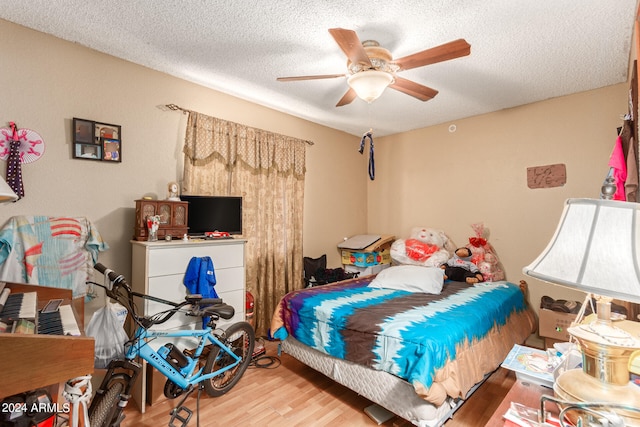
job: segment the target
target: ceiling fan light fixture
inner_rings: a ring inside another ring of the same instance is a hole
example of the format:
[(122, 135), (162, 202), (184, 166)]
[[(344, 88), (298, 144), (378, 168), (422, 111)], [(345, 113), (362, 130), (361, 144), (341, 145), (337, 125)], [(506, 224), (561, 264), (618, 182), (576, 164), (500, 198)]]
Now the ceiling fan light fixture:
[(394, 79), (393, 75), (387, 72), (375, 70), (366, 70), (351, 75), (348, 79), (348, 84), (356, 93), (358, 97), (370, 103), (376, 99), (382, 94), (386, 87), (393, 83)]

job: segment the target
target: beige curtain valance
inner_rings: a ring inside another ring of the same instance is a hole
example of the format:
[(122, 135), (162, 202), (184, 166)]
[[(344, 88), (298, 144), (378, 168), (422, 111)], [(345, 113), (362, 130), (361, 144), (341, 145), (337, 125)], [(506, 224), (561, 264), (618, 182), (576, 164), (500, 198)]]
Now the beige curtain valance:
[(286, 136), (220, 119), (195, 112), (189, 112), (183, 153), (194, 166), (202, 166), (212, 161), (215, 156), (228, 168), (233, 168), (238, 161), (242, 161), (251, 168), (257, 170), (265, 170), (274, 169), (280, 173), (287, 174), (291, 173), (302, 178), (305, 172), (305, 146), (308, 141)]

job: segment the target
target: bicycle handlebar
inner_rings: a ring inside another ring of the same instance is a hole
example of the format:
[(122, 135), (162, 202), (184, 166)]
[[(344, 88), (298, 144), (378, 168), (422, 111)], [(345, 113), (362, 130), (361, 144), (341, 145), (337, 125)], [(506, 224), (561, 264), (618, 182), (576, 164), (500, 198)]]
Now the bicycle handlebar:
[(123, 275), (119, 275), (114, 271), (109, 269), (100, 263), (95, 263), (94, 268), (102, 274), (106, 274), (109, 280), (115, 285), (123, 285), (128, 286), (128, 285)]
[[(109, 269), (101, 263), (95, 263), (94, 268), (99, 272), (106, 275), (110, 282), (111, 286), (109, 287), (98, 284), (97, 285), (105, 288), (107, 295), (111, 298), (118, 300), (121, 295), (118, 291), (122, 286), (126, 291), (126, 295), (121, 296), (126, 297), (129, 305), (128, 309), (135, 319), (141, 321), (143, 326), (147, 328), (157, 324), (161, 324), (169, 320), (178, 310), (186, 305), (191, 304), (193, 308), (188, 314), (199, 316), (207, 315), (205, 312), (199, 308), (203, 305), (215, 305), (224, 303), (221, 298), (203, 298), (198, 295), (188, 295), (183, 302), (177, 303), (149, 295), (140, 293), (133, 291), (123, 276)], [(154, 301), (173, 306), (174, 308), (164, 313), (161, 317), (156, 318), (138, 316), (135, 312), (135, 306), (133, 302), (133, 296)]]

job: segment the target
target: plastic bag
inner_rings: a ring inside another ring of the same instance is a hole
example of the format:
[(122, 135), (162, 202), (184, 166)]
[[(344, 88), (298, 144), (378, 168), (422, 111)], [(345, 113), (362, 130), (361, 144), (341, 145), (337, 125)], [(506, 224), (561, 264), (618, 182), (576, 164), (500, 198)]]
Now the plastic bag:
[(105, 369), (113, 359), (124, 359), (124, 343), (129, 339), (118, 317), (118, 305), (108, 302), (105, 306), (97, 310), (93, 315), (86, 329), (86, 335), (95, 338), (95, 348), (94, 365), (96, 369)]
[(475, 232), (475, 236), (469, 238), (469, 243), (465, 246), (470, 249), (472, 256), (471, 260), (479, 269), (485, 281), (490, 282), (504, 280), (505, 276), (504, 271), (497, 255), (493, 247), (488, 241), (489, 230), (485, 228), (483, 223), (477, 223), (470, 225)]

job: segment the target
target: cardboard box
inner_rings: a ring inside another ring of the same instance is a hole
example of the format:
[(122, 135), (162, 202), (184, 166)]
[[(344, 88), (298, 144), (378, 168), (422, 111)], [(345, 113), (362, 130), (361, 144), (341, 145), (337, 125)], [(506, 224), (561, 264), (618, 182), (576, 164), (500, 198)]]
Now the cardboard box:
[(373, 252), (366, 252), (341, 250), (342, 265), (355, 265), (360, 267), (364, 267), (381, 264), (391, 264), (390, 247), (388, 248)]
[(539, 308), (539, 333), (540, 337), (549, 338), (565, 342), (570, 340), (570, 336), (567, 330), (571, 325), (571, 324), (576, 318), (577, 314), (558, 312), (542, 308)]
[(360, 267), (368, 267), (381, 264), (390, 264), (391, 262), (390, 249), (395, 237), (391, 235), (382, 235), (379, 240), (362, 249), (356, 249), (347, 247), (343, 247), (340, 249), (342, 262), (343, 266), (354, 265)]

